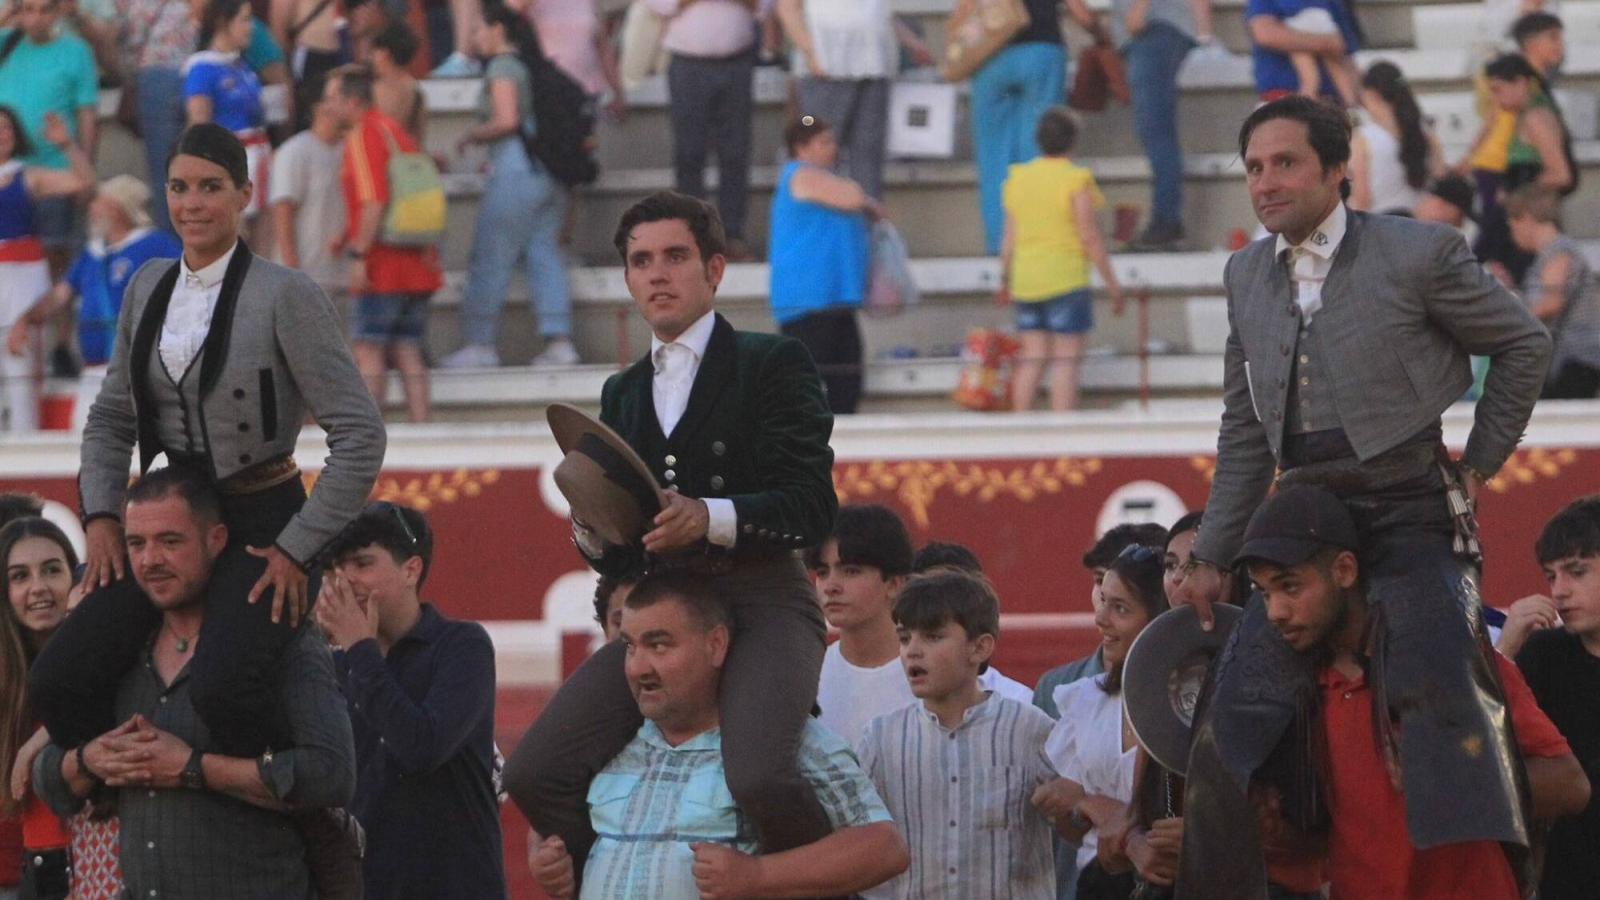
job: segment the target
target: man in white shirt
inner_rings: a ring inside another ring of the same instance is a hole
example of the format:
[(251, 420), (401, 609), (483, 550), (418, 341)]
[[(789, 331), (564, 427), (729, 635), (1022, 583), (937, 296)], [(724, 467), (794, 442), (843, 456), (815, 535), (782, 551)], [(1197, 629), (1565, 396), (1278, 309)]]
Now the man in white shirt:
[[(795, 768), (795, 748), (815, 701), (826, 631), (812, 586), (794, 552), (822, 542), (831, 531), (838, 501), (832, 483), (831, 418), (815, 365), (801, 343), (776, 335), (737, 331), (711, 309), (726, 263), (724, 234), (715, 208), (693, 197), (662, 191), (626, 211), (615, 236), (628, 287), (653, 334), (651, 353), (608, 380), (601, 396), (601, 420), (628, 441), (666, 491), (667, 503), (642, 541), (630, 547), (596, 547), (580, 533), (578, 545), (600, 573), (620, 577), (648, 570), (678, 569), (701, 572), (728, 608), (736, 635), (725, 666), (721, 694), (722, 751), (729, 790), (769, 854), (811, 843), (832, 831), (813, 788)], [(615, 642), (602, 648), (564, 684), (508, 762), (505, 781), (509, 791), (539, 833), (560, 835), (580, 871), (595, 836), (584, 804), (589, 781), (632, 740), (643, 721), (623, 675), (625, 648)]]

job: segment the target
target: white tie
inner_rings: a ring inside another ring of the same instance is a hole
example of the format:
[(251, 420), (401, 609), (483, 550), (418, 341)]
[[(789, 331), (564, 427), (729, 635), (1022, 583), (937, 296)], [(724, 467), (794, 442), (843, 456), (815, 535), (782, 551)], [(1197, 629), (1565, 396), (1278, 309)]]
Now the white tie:
[(687, 346), (677, 343), (668, 343), (657, 350), (654, 398), (657, 416), (664, 435), (670, 436), (684, 413), (690, 391), (689, 376), (693, 363), (693, 353)]

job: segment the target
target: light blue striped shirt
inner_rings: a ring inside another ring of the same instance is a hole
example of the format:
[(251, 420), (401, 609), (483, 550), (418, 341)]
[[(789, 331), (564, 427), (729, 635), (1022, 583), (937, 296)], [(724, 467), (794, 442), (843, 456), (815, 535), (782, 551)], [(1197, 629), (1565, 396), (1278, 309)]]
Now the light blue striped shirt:
[(967, 711), (961, 724), (949, 731), (920, 702), (877, 718), (870, 723), (859, 747), (861, 761), (907, 842), (912, 860), (907, 873), (863, 895), (870, 898), (936, 900), (1054, 900), (1055, 882), (1051, 824), (1030, 802), (1036, 786), (1057, 776), (1043, 750), (1054, 720), (1032, 705), (987, 692), (985, 699)]
[[(722, 843), (749, 854), (757, 851), (753, 824), (738, 810), (726, 783), (722, 760), (720, 729), (711, 729), (675, 747), (668, 745), (657, 726), (648, 719), (628, 746), (595, 777), (588, 792), (592, 823), (598, 837), (585, 864), (581, 900), (633, 900), (644, 896), (657, 900), (698, 900), (699, 894), (692, 872), (694, 843)], [(810, 719), (802, 732), (797, 761), (800, 775), (813, 785), (832, 826), (839, 828), (889, 821), (887, 810), (846, 742)]]

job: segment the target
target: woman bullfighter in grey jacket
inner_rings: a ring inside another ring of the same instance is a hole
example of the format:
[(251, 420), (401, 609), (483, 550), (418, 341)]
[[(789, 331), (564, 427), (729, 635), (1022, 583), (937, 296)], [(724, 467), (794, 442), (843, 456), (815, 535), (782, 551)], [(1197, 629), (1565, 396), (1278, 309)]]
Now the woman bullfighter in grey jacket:
[[(112, 691), (161, 617), (128, 574), (120, 517), (134, 447), (142, 473), (157, 455), (208, 474), (222, 496), (229, 541), (215, 567), (203, 628), (198, 636), (177, 636), (194, 644), (192, 697), (219, 753), (250, 758), (289, 743), (275, 698), (277, 663), (316, 588), (308, 574), (317, 555), (362, 509), (378, 476), (387, 440), (381, 417), (353, 362), (331, 302), (310, 277), (255, 256), (237, 236), (240, 216), (251, 194), (243, 148), (232, 134), (215, 125), (196, 125), (183, 133), (168, 167), (167, 200), (184, 249), (181, 261), (153, 260), (137, 271), (126, 293), (107, 379), (89, 414), (83, 437), (79, 489), (87, 536), (86, 580), (93, 589), (30, 673), (31, 703), (57, 744), (72, 748), (114, 728)], [(308, 411), (326, 431), (330, 455), (309, 499), (292, 455)]]

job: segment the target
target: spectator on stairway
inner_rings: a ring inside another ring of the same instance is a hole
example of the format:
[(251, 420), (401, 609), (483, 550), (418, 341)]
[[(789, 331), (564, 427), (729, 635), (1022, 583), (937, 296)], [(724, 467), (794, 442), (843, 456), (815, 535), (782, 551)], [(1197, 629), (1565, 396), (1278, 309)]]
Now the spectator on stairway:
[[(1117, 0), (1112, 6), (1110, 17), (1111, 41), (1125, 60), (1135, 128), (1152, 172), (1150, 215), (1144, 231), (1127, 246), (1130, 251), (1174, 251), (1185, 235), (1183, 224), (1183, 155), (1178, 133), (1179, 71), (1196, 42), (1195, 6), (1206, 6), (1206, 0)], [(1084, 0), (1067, 0), (1067, 8), (1075, 20), (1086, 29), (1099, 30), (1097, 23)]]
[(717, 207), (726, 231), (729, 263), (753, 258), (744, 233), (750, 188), (750, 163), (754, 109), (752, 92), (759, 17), (765, 14), (765, 0), (644, 0), (652, 11), (667, 19), (661, 44), (671, 55), (667, 73), (676, 191), (700, 198), (706, 197), (705, 170), (708, 155), (714, 151), (718, 167)]
[(1448, 173), (1434, 179), (1420, 196), (1411, 213), (1414, 218), (1448, 225), (1460, 231), (1469, 245), (1473, 243), (1477, 234), (1474, 206), (1476, 192), (1471, 182), (1458, 174)]
[(1474, 249), (1481, 262), (1504, 269), (1502, 278), (1518, 284), (1532, 260), (1512, 243), (1502, 204), (1505, 196), (1525, 184), (1535, 184), (1564, 194), (1575, 186), (1577, 173), (1573, 161), (1570, 136), (1542, 77), (1521, 54), (1505, 54), (1490, 62), (1484, 70), (1497, 109), (1514, 116), (1514, 125), (1501, 171), (1477, 166), (1484, 161), (1476, 155), (1469, 158), (1478, 190), (1481, 232)]
[(107, 373), (125, 289), (140, 266), (150, 259), (177, 259), (182, 249), (173, 233), (155, 228), (148, 212), (152, 191), (132, 175), (118, 175), (100, 184), (88, 208), (89, 240), (66, 274), (19, 319), (8, 335), (8, 350), (15, 354), (35, 337), (33, 330), (65, 310), (77, 299), (77, 338), (84, 363), (73, 408), (73, 431), (81, 431)]
[(834, 123), (836, 141), (843, 155), (843, 173), (860, 185), (872, 199), (882, 200), (890, 82), (899, 70), (899, 50), (903, 46), (917, 67), (932, 64), (932, 53), (922, 39), (893, 15), (891, 0), (777, 0), (777, 13), (784, 30), (796, 50), (793, 69), (799, 76), (796, 86), (801, 111)]
[(1443, 173), (1443, 160), (1438, 141), (1428, 128), (1411, 87), (1397, 66), (1386, 61), (1373, 64), (1362, 77), (1360, 97), (1366, 120), (1356, 130), (1351, 143), (1351, 193), (1349, 205), (1352, 209), (1385, 212), (1398, 209), (1408, 211), (1416, 207), (1431, 177)]
[(375, 37), (393, 23), (404, 25), (412, 35), (410, 61), (401, 65), (415, 79), (429, 78), (432, 69), (428, 18), (422, 0), (343, 0), (348, 24), (348, 36), (353, 60), (368, 66), (373, 64), (371, 53)]
[(326, 79), (320, 77), (306, 84), (316, 89), (316, 100), (307, 108), (312, 117), (309, 128), (293, 136), (275, 152), (268, 186), (278, 263), (305, 271), (332, 297), (339, 297), (344, 291), (345, 267), (331, 249), (346, 229), (346, 212), (339, 188), (339, 176), (348, 128), (339, 120), (321, 95)]
[[(1348, 58), (1361, 48), (1357, 28), (1348, 6), (1338, 0), (1247, 0), (1245, 8), (1246, 23), (1251, 40), (1254, 77), (1257, 94), (1263, 102), (1298, 93), (1306, 93), (1343, 100), (1346, 105), (1354, 105), (1354, 95), (1341, 97), (1331, 71), (1335, 66), (1348, 65)], [(1290, 20), (1309, 9), (1319, 9), (1332, 19), (1335, 29), (1329, 33), (1296, 29)], [(1321, 78), (1317, 86), (1303, 85), (1292, 58), (1292, 54), (1310, 54), (1317, 57)]]
[(1561, 220), (1561, 199), (1554, 191), (1535, 185), (1525, 185), (1506, 197), (1505, 209), (1512, 241), (1522, 251), (1535, 256), (1524, 277), (1521, 294), (1535, 316), (1550, 330), (1554, 344), (1550, 369), (1541, 396), (1545, 399), (1591, 399), (1600, 391), (1600, 301), (1592, 271), (1581, 246), (1563, 231)]
[[(0, 104), (11, 108), (33, 154), (23, 161), (29, 166), (64, 172), (73, 167), (59, 142), (46, 135), (47, 116), (54, 114), (65, 124), (67, 141), (81, 148), (89, 159), (94, 159), (97, 145), (98, 76), (90, 49), (82, 39), (57, 32), (61, 0), (19, 0), (13, 26), (0, 29)], [(61, 274), (83, 241), (83, 216), (74, 196), (52, 194), (39, 197), (33, 209), (33, 234), (43, 246), (52, 276)]]
[[(257, 77), (264, 90), (264, 110), (268, 108), (265, 98), (274, 90), (283, 91), (283, 112), (287, 122), (294, 122), (294, 100), (289, 65), (282, 48), (273, 36), (271, 29), (266, 23), (255, 17), (255, 0), (251, 0), (251, 16), (248, 37), (239, 50), (240, 59)], [(202, 28), (210, 0), (188, 0), (191, 18)], [(208, 42), (202, 32), (196, 44), (200, 51), (208, 50)]]
[(184, 101), (188, 125), (215, 122), (233, 132), (245, 147), (253, 190), (244, 214), (247, 228), (252, 228), (265, 204), (271, 144), (266, 132), (261, 81), (240, 55), (249, 42), (254, 20), (249, 3), (244, 0), (209, 0), (200, 21), (200, 45), (204, 48), (191, 56), (184, 66)]
[(501, 363), (496, 347), (497, 324), (517, 263), (525, 261), (530, 295), (544, 347), (533, 360), (534, 366), (572, 366), (580, 361), (572, 342), (572, 313), (565, 254), (560, 238), (569, 200), (568, 189), (532, 156), (524, 135), (539, 127), (534, 118), (531, 71), (540, 50), (525, 16), (498, 4), (485, 6), (485, 25), (479, 32), (479, 52), (488, 61), (476, 125), (458, 142), (488, 145), (492, 171), (479, 204), (462, 313), (464, 346), (440, 362), (443, 368), (491, 368)]
[(769, 240), (771, 310), (781, 332), (802, 342), (818, 365), (830, 408), (836, 415), (856, 412), (863, 379), (863, 348), (857, 312), (866, 296), (869, 276), (870, 243), (868, 221), (883, 216), (882, 208), (859, 183), (833, 172), (840, 150), (830, 122), (807, 114), (785, 129), (785, 144), (791, 159), (780, 172), (771, 208)]
[(596, 108), (615, 121), (621, 121), (626, 115), (625, 94), (618, 66), (617, 48), (609, 38), (595, 0), (512, 0), (506, 4), (516, 10), (520, 5), (532, 24), (539, 47), (550, 61), (578, 83), (592, 99)]
[[(122, 90), (133, 92), (131, 107), (143, 147), (149, 185), (165, 185), (168, 158), (184, 123), (184, 111), (175, 99), (182, 95), (182, 67), (197, 44), (198, 26), (185, 4), (161, 0), (114, 0), (120, 24), (119, 45), (125, 65)], [(153, 190), (150, 213), (155, 227), (171, 231), (164, 190)]]
[(337, 0), (271, 0), (269, 25), (272, 35), (288, 57), (292, 81), (297, 87), (294, 107), (297, 115), (295, 130), (303, 130), (311, 125), (312, 108), (320, 99), (320, 90), (328, 72), (349, 60), (342, 44), (341, 14)]
[(376, 107), (386, 116), (401, 126), (412, 139), (421, 145), (425, 136), (426, 104), (420, 83), (410, 70), (419, 50), (416, 34), (403, 22), (390, 22), (372, 36), (369, 57), (369, 63), (374, 79), (373, 88)]
[(484, 69), (475, 52), (474, 39), (478, 31), (484, 24), (482, 0), (448, 0), (453, 46), (452, 52), (430, 73), (432, 78), (477, 78), (483, 75)]
[(392, 365), (399, 373), (409, 421), (422, 423), (429, 415), (429, 378), (423, 355), (429, 300), (443, 282), (436, 248), (389, 246), (380, 240), (381, 225), (390, 194), (387, 164), (393, 152), (416, 153), (418, 144), (374, 104), (373, 73), (360, 64), (339, 68), (329, 77), (323, 97), (348, 133), (340, 172), (348, 223), (337, 249), (347, 258), (347, 288), (355, 299), (352, 334), (354, 359), (374, 396), (381, 402), (386, 392), (387, 370)]
[(1003, 189), (1006, 221), (1000, 256), (1003, 283), (994, 296), (997, 305), (1015, 304), (1016, 325), (1021, 338), (1021, 354), (1012, 374), (1012, 400), (1015, 411), (1032, 410), (1047, 361), (1050, 366), (1049, 401), (1052, 411), (1074, 410), (1078, 403), (1079, 376), (1087, 333), (1093, 328), (1093, 298), (1088, 277), (1091, 262), (1100, 274), (1115, 309), (1121, 311), (1122, 292), (1095, 217), (1105, 203), (1090, 171), (1073, 163), (1069, 155), (1077, 140), (1077, 122), (1065, 107), (1052, 107), (1039, 118), (1036, 138), (1043, 155), (1032, 161), (1013, 166)]
[[(43, 138), (51, 143), (53, 151), (69, 161), (70, 169), (62, 171), (24, 162), (42, 157), (24, 130), (21, 116), (9, 106), (0, 105), (0, 329), (8, 332), (29, 307), (50, 288), (51, 278), (39, 227), (39, 206), (44, 199), (76, 196), (94, 183), (94, 170), (86, 155), (72, 140), (64, 119), (52, 111), (44, 114)], [(6, 413), (0, 420), (0, 432), (31, 432), (38, 427), (38, 396), (36, 378), (39, 367), (39, 341), (27, 339), (22, 347), (10, 347), (0, 355), (0, 409)]]
[(1066, 54), (1059, 17), (1059, 0), (1023, 0), (1029, 22), (1008, 45), (986, 61), (972, 76), (970, 104), (980, 205), (988, 254), (998, 254), (1004, 228), (1001, 188), (1012, 165), (1034, 159), (1039, 153), (1034, 130), (1044, 110), (1064, 102)]

